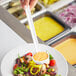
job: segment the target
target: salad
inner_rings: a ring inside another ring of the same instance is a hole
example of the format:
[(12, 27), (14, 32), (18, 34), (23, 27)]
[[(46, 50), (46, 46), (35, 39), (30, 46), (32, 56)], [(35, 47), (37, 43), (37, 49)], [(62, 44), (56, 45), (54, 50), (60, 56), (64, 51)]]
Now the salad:
[(33, 60), (32, 58), (33, 56), (31, 52), (28, 53), (21, 57), (19, 56), (16, 60), (16, 62), (14, 66), (13, 67), (13, 76), (60, 76), (62, 75), (57, 75), (57, 71), (56, 62), (52, 56), (53, 55), (49, 54), (49, 60), (50, 58), (49, 64), (44, 64), (46, 63), (42, 64), (36, 64)]

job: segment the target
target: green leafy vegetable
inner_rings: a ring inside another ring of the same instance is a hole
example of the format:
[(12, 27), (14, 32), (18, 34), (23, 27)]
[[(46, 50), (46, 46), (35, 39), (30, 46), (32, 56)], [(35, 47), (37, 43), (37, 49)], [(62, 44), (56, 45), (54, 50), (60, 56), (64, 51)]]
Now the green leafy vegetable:
[(46, 71), (49, 72), (52, 70), (52, 69), (51, 68)]
[(53, 58), (51, 54), (49, 54), (49, 59), (52, 60)]
[(19, 73), (17, 72), (19, 71), (15, 70), (13, 71), (14, 75), (17, 75)]
[(51, 76), (49, 74), (45, 74), (42, 76)]

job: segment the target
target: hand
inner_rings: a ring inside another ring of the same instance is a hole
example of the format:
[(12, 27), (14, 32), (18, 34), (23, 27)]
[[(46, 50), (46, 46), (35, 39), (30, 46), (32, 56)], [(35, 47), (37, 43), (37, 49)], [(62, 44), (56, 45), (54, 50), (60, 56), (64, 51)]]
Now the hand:
[(23, 9), (25, 5), (28, 6), (29, 4), (30, 7), (30, 9), (31, 11), (33, 7), (34, 9), (34, 7), (38, 1), (39, 0), (20, 0), (21, 2), (21, 4)]

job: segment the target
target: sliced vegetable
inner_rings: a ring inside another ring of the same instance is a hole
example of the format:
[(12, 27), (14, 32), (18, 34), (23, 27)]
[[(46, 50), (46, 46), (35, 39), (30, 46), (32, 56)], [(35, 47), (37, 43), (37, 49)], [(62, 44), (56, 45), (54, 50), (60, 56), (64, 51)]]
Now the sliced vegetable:
[(29, 67), (31, 67), (36, 64), (33, 60), (29, 62)]
[(55, 66), (56, 62), (55, 60), (50, 60), (49, 66), (50, 65), (51, 66)]
[(25, 73), (18, 68), (20, 67), (18, 67), (13, 71), (14, 75), (20, 74), (24, 74)]
[(30, 52), (25, 55), (33, 56), (32, 55), (32, 53)]
[[(41, 70), (42, 65), (33, 65), (30, 70), (30, 72), (32, 75), (36, 75), (39, 71), (40, 73), (40, 68)], [(33, 72), (33, 69), (36, 68), (37, 68), (37, 70), (34, 74)]]
[(22, 67), (17, 67), (17, 69), (21, 70), (23, 72), (28, 72), (29, 70), (29, 68), (25, 68), (25, 69)]
[(18, 66), (18, 64), (15, 64), (13, 68), (15, 70)]

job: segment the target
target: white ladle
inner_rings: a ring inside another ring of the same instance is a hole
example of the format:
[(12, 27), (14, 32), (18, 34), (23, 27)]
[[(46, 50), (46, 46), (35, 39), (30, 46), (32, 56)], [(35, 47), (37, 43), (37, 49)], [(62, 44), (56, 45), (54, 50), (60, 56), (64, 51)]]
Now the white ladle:
[[(35, 52), (38, 52), (39, 51), (38, 44), (39, 44), (38, 41), (37, 36), (35, 30), (35, 29), (31, 15), (30, 9), (28, 5), (28, 7), (25, 6), (25, 10), (27, 17), (30, 28), (32, 36), (33, 41), (35, 46)], [(48, 53), (48, 58), (42, 61), (38, 61), (34, 60), (34, 59), (33, 57), (33, 61), (37, 63), (38, 64), (48, 63), (47, 64), (49, 63), (49, 55)]]

